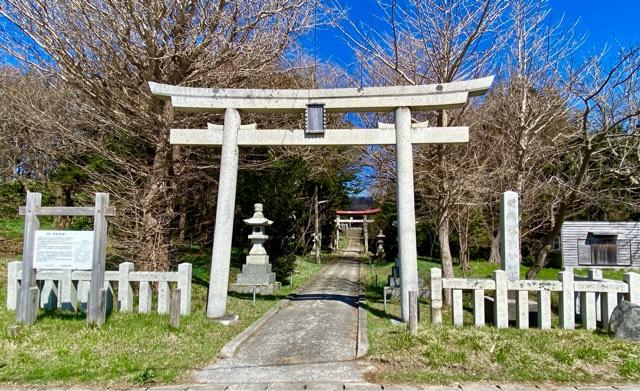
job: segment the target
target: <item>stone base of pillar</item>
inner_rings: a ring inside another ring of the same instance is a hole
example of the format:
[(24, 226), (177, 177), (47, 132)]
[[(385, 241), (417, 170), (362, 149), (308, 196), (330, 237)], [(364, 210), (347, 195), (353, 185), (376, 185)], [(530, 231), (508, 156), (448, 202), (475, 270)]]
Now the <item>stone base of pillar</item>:
[(233, 292), (247, 294), (253, 294), (254, 286), (256, 291), (256, 295), (274, 295), (281, 287), (281, 283), (276, 281), (276, 282), (266, 285), (255, 285), (241, 284), (237, 283), (235, 284), (231, 284), (229, 290)]
[(235, 314), (229, 314), (224, 316), (216, 318), (211, 318), (211, 320), (215, 321), (222, 324), (226, 326), (230, 326), (236, 323), (239, 319), (239, 315)]

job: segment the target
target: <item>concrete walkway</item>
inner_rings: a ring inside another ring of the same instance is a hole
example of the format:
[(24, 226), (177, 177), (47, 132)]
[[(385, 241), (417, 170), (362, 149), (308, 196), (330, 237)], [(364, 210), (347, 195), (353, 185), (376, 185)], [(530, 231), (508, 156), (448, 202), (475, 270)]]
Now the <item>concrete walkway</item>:
[(363, 372), (367, 365), (355, 362), (358, 318), (357, 311), (360, 265), (359, 259), (342, 257), (325, 267), (318, 276), (263, 325), (237, 350), (234, 357), (220, 360), (214, 364), (195, 373), (192, 379), (197, 382), (220, 386), (241, 383), (246, 387), (252, 384), (259, 388), (267, 384), (289, 384), (296, 389), (295, 384), (308, 384), (334, 382), (347, 383), (364, 383)]

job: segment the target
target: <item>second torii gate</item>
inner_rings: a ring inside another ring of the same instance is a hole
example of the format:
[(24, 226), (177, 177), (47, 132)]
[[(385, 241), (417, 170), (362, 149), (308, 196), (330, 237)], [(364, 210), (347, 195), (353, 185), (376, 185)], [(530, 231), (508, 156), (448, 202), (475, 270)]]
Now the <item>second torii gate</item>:
[[(492, 84), (493, 76), (479, 79), (442, 84), (364, 88), (279, 90), (196, 88), (175, 86), (149, 82), (151, 92), (161, 99), (170, 99), (174, 109), (195, 112), (224, 113), (224, 126), (209, 124), (207, 129), (171, 129), (170, 144), (199, 145), (221, 145), (222, 149), (207, 313), (211, 319), (225, 316), (226, 308), (239, 153), (239, 146), (265, 146), (396, 145), (398, 233), (401, 285), (401, 317), (406, 322), (409, 318), (408, 292), (418, 288), (413, 172), (413, 144), (467, 143), (469, 139), (468, 127), (428, 127), (421, 123), (411, 125), (411, 110), (428, 111), (459, 108), (466, 104), (469, 96), (482, 96)], [(395, 112), (395, 130), (387, 126), (371, 129), (324, 129), (323, 112)], [(307, 113), (307, 129), (272, 129), (258, 130), (255, 125), (242, 126), (239, 111), (265, 113), (272, 112)]]
[[(370, 209), (356, 210), (337, 210), (335, 222), (336, 224), (335, 241), (336, 239), (334, 249), (337, 250), (340, 238), (340, 228), (342, 223), (348, 224), (348, 229), (352, 228), (352, 223), (361, 223), (362, 225), (364, 244), (364, 254), (368, 254), (368, 224), (374, 222), (374, 220), (369, 219), (368, 216), (378, 214), (381, 210), (378, 208), (368, 208)], [(340, 218), (346, 215), (350, 217), (348, 219)], [(354, 220), (353, 216), (362, 217)]]

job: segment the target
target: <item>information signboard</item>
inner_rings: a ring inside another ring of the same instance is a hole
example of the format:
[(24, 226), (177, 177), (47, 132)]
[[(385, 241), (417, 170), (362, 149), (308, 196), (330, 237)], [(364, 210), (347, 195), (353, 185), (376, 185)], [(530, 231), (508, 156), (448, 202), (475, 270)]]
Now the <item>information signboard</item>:
[(85, 270), (91, 270), (92, 267), (93, 231), (62, 231), (36, 230), (35, 235), (34, 268), (39, 269), (62, 269)]

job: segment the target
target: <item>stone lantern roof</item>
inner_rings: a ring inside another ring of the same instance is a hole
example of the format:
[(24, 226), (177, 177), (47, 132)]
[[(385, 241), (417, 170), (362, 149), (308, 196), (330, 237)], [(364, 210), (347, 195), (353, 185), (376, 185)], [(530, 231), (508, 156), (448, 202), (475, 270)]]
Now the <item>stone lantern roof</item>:
[(270, 226), (274, 222), (264, 217), (263, 213), (263, 205), (260, 203), (255, 203), (254, 206), (254, 214), (251, 218), (242, 220), (247, 224), (251, 226)]

